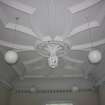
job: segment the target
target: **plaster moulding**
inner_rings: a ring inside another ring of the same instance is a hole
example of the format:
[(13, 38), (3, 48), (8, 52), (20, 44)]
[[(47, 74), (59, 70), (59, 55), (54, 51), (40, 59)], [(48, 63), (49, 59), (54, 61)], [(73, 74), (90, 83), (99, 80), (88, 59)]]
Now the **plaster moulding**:
[[(86, 49), (91, 47), (91, 43), (87, 43), (87, 44), (78, 45), (74, 46), (72, 46), (71, 50), (75, 50)], [(95, 42), (93, 42), (92, 46), (94, 47), (105, 44), (105, 39), (100, 40)]]
[[(77, 33), (84, 31), (85, 31), (91, 28), (98, 27), (100, 26), (99, 22), (95, 21), (91, 21), (91, 22), (83, 24), (73, 29), (69, 35), (63, 37), (63, 39), (68, 38), (66, 37), (71, 37), (75, 35), (77, 35)], [(10, 29), (15, 30), (15, 27), (17, 31), (25, 33), (39, 39), (41, 39), (40, 36), (36, 35), (32, 30), (32, 29), (29, 28), (22, 25), (17, 24), (13, 23), (10, 23), (10, 22), (6, 24), (5, 27), (6, 28)]]
[(0, 0), (1, 2), (11, 7), (21, 11), (29, 14), (33, 14), (35, 12), (36, 8), (30, 7), (32, 6), (27, 5), (15, 0), (16, 1), (10, 0)]
[(47, 76), (49, 75), (45, 76), (47, 75), (35, 75), (37, 76), (33, 75), (24, 75), (24, 78), (70, 78), (77, 77), (78, 78), (85, 77), (81, 74), (76, 75), (78, 74), (76, 74), (74, 75), (70, 74), (72, 75), (53, 75)]
[(6, 24), (5, 27), (6, 28), (14, 30), (16, 29), (17, 31), (25, 33), (34, 37), (39, 37), (32, 31), (33, 30), (29, 28), (22, 25), (17, 24), (13, 23), (10, 23), (10, 22)]
[(87, 0), (83, 1), (83, 2), (76, 5), (68, 8), (72, 14), (82, 11), (100, 2), (102, 0)]
[(91, 28), (99, 27), (100, 25), (100, 23), (96, 21), (91, 21), (91, 22), (83, 24), (73, 29), (69, 35), (63, 37), (63, 39), (66, 39), (67, 37), (71, 37), (78, 34), (79, 33), (87, 30)]
[[(19, 49), (19, 52), (24, 51), (29, 51), (33, 50), (31, 51), (37, 50), (32, 46), (28, 46), (16, 44), (6, 41), (0, 40), (0, 45), (11, 48), (17, 49), (17, 53)], [(91, 47), (91, 43), (86, 43), (88, 44), (76, 45), (71, 47), (71, 50), (77, 50), (86, 49)], [(93, 47), (94, 47), (105, 44), (105, 39), (100, 40), (95, 42), (93, 42)], [(88, 51), (87, 49), (86, 51)]]
[(0, 40), (0, 45), (11, 48), (17, 49), (30, 50), (34, 50), (36, 49), (32, 46), (28, 46), (16, 44), (6, 41)]

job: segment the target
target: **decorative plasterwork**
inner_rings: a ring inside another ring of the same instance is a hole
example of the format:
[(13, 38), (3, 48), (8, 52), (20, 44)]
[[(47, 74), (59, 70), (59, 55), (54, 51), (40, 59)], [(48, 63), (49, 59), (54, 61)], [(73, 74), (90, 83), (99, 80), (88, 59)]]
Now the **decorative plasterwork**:
[(30, 50), (35, 50), (33, 46), (28, 46), (16, 44), (6, 41), (0, 40), (0, 45), (5, 46), (11, 48), (17, 49)]
[(69, 8), (70, 12), (73, 14), (86, 9), (92, 6), (101, 1), (102, 0), (87, 0), (83, 1), (83, 2)]
[(72, 46), (71, 50), (77, 50), (89, 48), (94, 47), (105, 44), (105, 39), (103, 39), (98, 41), (91, 43), (93, 44), (90, 43), (84, 44), (73, 46)]
[(99, 22), (95, 21), (91, 21), (91, 22), (83, 24), (73, 29), (69, 35), (65, 36), (64, 37), (64, 38), (71, 37), (79, 33), (87, 30), (91, 28), (99, 27), (100, 26)]
[[(23, 88), (17, 88), (14, 90), (15, 94), (33, 94), (34, 93), (41, 94), (45, 95), (44, 94), (46, 95), (47, 93), (48, 96), (53, 94), (53, 97), (55, 94), (55, 96), (63, 94), (61, 95), (65, 97), (65, 95), (69, 95), (67, 94), (71, 95), (70, 94), (72, 95), (73, 94), (73, 90), (69, 87), (70, 88), (64, 88), (66, 89), (59, 87), (61, 88), (53, 89), (38, 89), (34, 88), (32, 91), (31, 88), (27, 88), (21, 87)], [(51, 103), (51, 102), (45, 105), (75, 105), (71, 103), (73, 102), (69, 101), (65, 100), (67, 101), (57, 101), (53, 102), (54, 104)], [(86, 88), (88, 89), (79, 89), (79, 92), (85, 92), (83, 91), (88, 92), (92, 92), (95, 90), (91, 88)], [(76, 92), (78, 92), (77, 90)]]
[(16, 29), (16, 30), (30, 35), (34, 37), (39, 37), (32, 31), (33, 30), (29, 28), (22, 25), (17, 24), (13, 23), (9, 23), (5, 25), (5, 29), (6, 28), (14, 30)]
[(34, 8), (28, 5), (22, 3), (18, 1), (10, 0), (0, 0), (1, 2), (11, 7), (21, 11), (29, 14), (33, 14), (35, 12), (36, 8)]
[(84, 74), (72, 74), (68, 75), (53, 75), (47, 76), (49, 75), (45, 76), (47, 75), (24, 75), (24, 78), (76, 78), (74, 77), (79, 78), (85, 77), (82, 75)]
[[(19, 49), (19, 52), (24, 51), (30, 51), (33, 50), (31, 51), (36, 50), (33, 46), (28, 46), (22, 45), (11, 43), (7, 41), (0, 40), (0, 45), (11, 48), (17, 49), (17, 52)], [(86, 43), (88, 44), (76, 45), (71, 47), (71, 50), (76, 50), (86, 49), (91, 47), (91, 43)], [(102, 40), (94, 42), (93, 42), (92, 46), (95, 47), (100, 45), (105, 44), (105, 39), (102, 39)], [(88, 51), (87, 49), (86, 51)], [(84, 50), (84, 51), (85, 51), (86, 50)]]
[(50, 40), (52, 41), (44, 41), (38, 44), (37, 43), (36, 49), (38, 50), (39, 54), (45, 57), (54, 56), (54, 55), (60, 57), (64, 55), (65, 55), (65, 54), (68, 49), (68, 45), (62, 41), (54, 41)]
[[(73, 29), (69, 35), (63, 37), (64, 40), (65, 38), (73, 36), (80, 32), (85, 31), (91, 28), (98, 27), (100, 26), (99, 22), (95, 21), (91, 21), (91, 22), (83, 24)], [(5, 29), (6, 28), (10, 29), (15, 30), (15, 27), (17, 31), (23, 32), (36, 38), (41, 39), (40, 36), (36, 35), (32, 30), (32, 29), (29, 28), (22, 25), (17, 24), (13, 23), (9, 23), (5, 25)]]

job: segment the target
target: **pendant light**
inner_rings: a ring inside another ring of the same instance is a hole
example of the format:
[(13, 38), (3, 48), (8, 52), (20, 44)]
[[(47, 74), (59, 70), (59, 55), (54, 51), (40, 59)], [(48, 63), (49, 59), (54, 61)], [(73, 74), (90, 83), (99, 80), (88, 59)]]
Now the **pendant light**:
[(75, 86), (74, 86), (71, 88), (72, 92), (78, 92), (79, 91), (79, 87)]
[[(99, 63), (102, 59), (102, 55), (100, 51), (97, 49), (93, 50), (94, 45), (93, 47), (92, 37), (91, 28), (89, 31), (90, 41), (91, 45), (91, 49), (88, 55), (88, 59), (90, 63), (95, 64)], [(90, 25), (87, 17), (88, 24), (88, 28), (90, 28)]]
[(101, 53), (99, 50), (92, 50), (94, 51), (90, 51), (88, 55), (89, 61), (94, 64), (99, 63), (100, 62), (102, 58), (102, 54)]
[[(9, 64), (15, 64), (18, 60), (18, 56), (17, 52), (13, 51), (14, 50), (10, 50), (6, 52), (4, 56), (5, 61)], [(16, 16), (16, 21), (17, 22), (19, 18), (17, 17)], [(16, 23), (15, 27), (15, 31), (16, 33), (16, 29), (17, 23)]]
[(18, 54), (14, 51), (10, 50), (5, 53), (5, 57), (4, 58), (7, 63), (11, 64), (15, 64), (18, 60)]

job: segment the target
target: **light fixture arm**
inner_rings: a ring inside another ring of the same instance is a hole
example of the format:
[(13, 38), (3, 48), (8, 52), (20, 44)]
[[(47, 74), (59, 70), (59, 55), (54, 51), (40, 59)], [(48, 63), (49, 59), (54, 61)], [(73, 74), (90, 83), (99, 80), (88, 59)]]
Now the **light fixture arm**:
[[(90, 49), (91, 49), (88, 55), (88, 60), (89, 58), (90, 63), (95, 64), (100, 62), (102, 58), (102, 55), (100, 51), (98, 50), (93, 50), (93, 46), (94, 47), (92, 39), (94, 39), (92, 37), (92, 33), (89, 22), (88, 23), (89, 33), (90, 45), (91, 43)], [(87, 16), (87, 20), (88, 22), (88, 18)]]

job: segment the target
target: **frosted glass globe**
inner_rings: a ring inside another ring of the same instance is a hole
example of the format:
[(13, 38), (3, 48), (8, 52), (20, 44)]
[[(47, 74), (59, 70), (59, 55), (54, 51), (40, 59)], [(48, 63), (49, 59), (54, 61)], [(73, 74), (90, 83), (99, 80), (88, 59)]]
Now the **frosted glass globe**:
[(76, 86), (73, 86), (72, 88), (72, 92), (76, 92), (80, 89)]
[(37, 90), (33, 87), (31, 88), (30, 89), (31, 92), (35, 92)]
[(15, 64), (17, 62), (18, 58), (18, 54), (16, 52), (12, 51), (7, 51), (5, 54), (4, 58), (7, 63), (11, 64)]
[(88, 56), (89, 61), (92, 63), (99, 63), (101, 61), (102, 57), (102, 55), (100, 51), (98, 50), (94, 50), (90, 52)]

